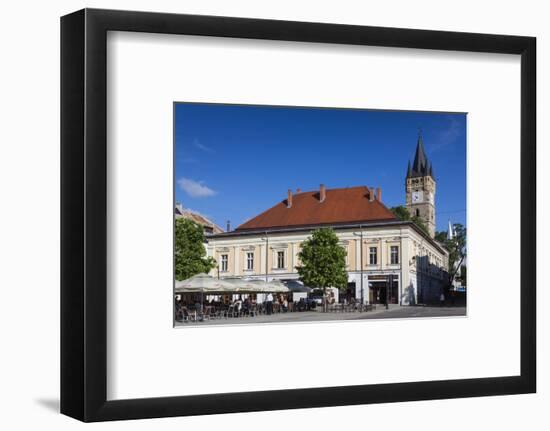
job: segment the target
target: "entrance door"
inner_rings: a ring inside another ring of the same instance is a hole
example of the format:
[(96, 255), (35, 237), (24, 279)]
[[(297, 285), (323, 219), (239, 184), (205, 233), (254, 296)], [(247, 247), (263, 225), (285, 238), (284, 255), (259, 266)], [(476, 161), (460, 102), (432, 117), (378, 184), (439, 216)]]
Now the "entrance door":
[[(369, 279), (369, 301), (373, 304), (386, 304), (387, 301), (390, 304), (399, 304), (399, 283), (396, 276), (391, 277), (383, 275), (385, 276), (377, 276), (378, 279), (374, 280)], [(390, 280), (393, 279), (393, 280), (390, 287)]]
[(371, 304), (386, 304), (386, 281), (369, 281), (369, 299)]
[(392, 304), (398, 304), (399, 302), (399, 284), (398, 280), (394, 275), (393, 280), (389, 294), (389, 303)]
[(347, 288), (344, 297), (349, 304), (353, 299), (357, 298), (356, 297), (356, 283), (354, 282), (350, 282), (347, 284)]

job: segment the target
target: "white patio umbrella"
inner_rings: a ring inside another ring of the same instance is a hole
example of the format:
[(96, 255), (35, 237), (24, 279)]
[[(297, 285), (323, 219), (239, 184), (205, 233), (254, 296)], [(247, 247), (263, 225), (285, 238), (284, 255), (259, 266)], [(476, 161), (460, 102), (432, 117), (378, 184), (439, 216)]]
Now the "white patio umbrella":
[(217, 279), (203, 273), (201, 273), (182, 281), (176, 281), (175, 286), (175, 294), (197, 293), (201, 293), (201, 308), (203, 302), (204, 294), (239, 294), (262, 293), (288, 293), (289, 289), (279, 281), (266, 282), (261, 280), (247, 280), (236, 278)]
[(214, 294), (218, 293), (220, 294), (234, 292), (234, 287), (233, 283), (220, 279), (216, 279), (204, 273), (201, 273), (182, 281), (176, 281), (175, 286), (175, 293), (179, 294), (192, 293), (201, 293)]
[(271, 282), (266, 282), (262, 280), (255, 280), (251, 281), (256, 285), (256, 293), (288, 293), (290, 290), (284, 284), (277, 280), (269, 281)]
[(266, 284), (268, 284), (267, 288), (270, 292), (275, 293), (289, 293), (290, 289), (280, 281), (278, 280), (273, 280)]
[(201, 273), (182, 281), (176, 281), (174, 290), (176, 294), (197, 293), (201, 293), (201, 309), (204, 301), (204, 294), (227, 294), (235, 292), (235, 287), (233, 283), (222, 279), (216, 279), (205, 273)]
[(253, 281), (240, 278), (229, 278), (225, 280), (232, 284), (235, 293), (257, 293), (257, 285)]

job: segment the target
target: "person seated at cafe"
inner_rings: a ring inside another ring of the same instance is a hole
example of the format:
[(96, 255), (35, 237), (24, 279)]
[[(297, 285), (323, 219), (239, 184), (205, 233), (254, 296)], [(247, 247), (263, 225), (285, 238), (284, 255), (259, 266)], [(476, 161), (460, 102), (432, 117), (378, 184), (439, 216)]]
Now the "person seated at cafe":
[(248, 297), (244, 299), (243, 306), (243, 310), (246, 314), (247, 313), (250, 311), (251, 306), (251, 302), (249, 298)]
[(285, 314), (288, 310), (288, 300), (285, 298), (283, 298), (282, 304), (281, 304), (283, 312), (285, 312)]
[(178, 321), (182, 321), (183, 319), (183, 312), (181, 304), (179, 300), (176, 300), (175, 303), (175, 320)]
[(291, 312), (295, 311), (294, 310), (294, 301), (290, 299), (287, 298), (288, 307), (288, 311)]
[(236, 309), (237, 312), (240, 312), (242, 307), (242, 300), (239, 298), (237, 298), (234, 302), (233, 304)]

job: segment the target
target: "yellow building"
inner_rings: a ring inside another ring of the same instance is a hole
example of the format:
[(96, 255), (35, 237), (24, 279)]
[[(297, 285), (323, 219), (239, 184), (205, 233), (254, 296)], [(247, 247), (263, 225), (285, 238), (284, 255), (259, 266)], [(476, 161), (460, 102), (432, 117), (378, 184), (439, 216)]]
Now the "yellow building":
[(348, 289), (346, 293), (365, 303), (385, 303), (387, 298), (390, 303), (405, 305), (437, 301), (444, 284), (448, 255), (441, 245), (411, 222), (397, 220), (391, 211), (381, 201), (381, 190), (363, 186), (337, 189), (328, 189), (321, 185), (319, 190), (293, 193), (289, 190), (286, 199), (231, 231), (208, 236), (207, 253), (217, 261), (218, 267), (211, 272), (212, 276), (271, 280), (276, 279), (287, 280), (299, 278), (296, 268), (300, 264), (298, 256), (302, 242), (308, 238), (315, 229), (328, 226), (334, 230), (347, 254)]

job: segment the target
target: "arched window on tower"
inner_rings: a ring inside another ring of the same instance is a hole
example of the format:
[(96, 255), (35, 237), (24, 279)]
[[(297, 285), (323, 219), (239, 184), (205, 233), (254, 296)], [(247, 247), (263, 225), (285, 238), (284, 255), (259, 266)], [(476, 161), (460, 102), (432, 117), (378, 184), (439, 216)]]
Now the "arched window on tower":
[(415, 214), (417, 218), (418, 217), (420, 216), (420, 212), (418, 208), (415, 210)]

